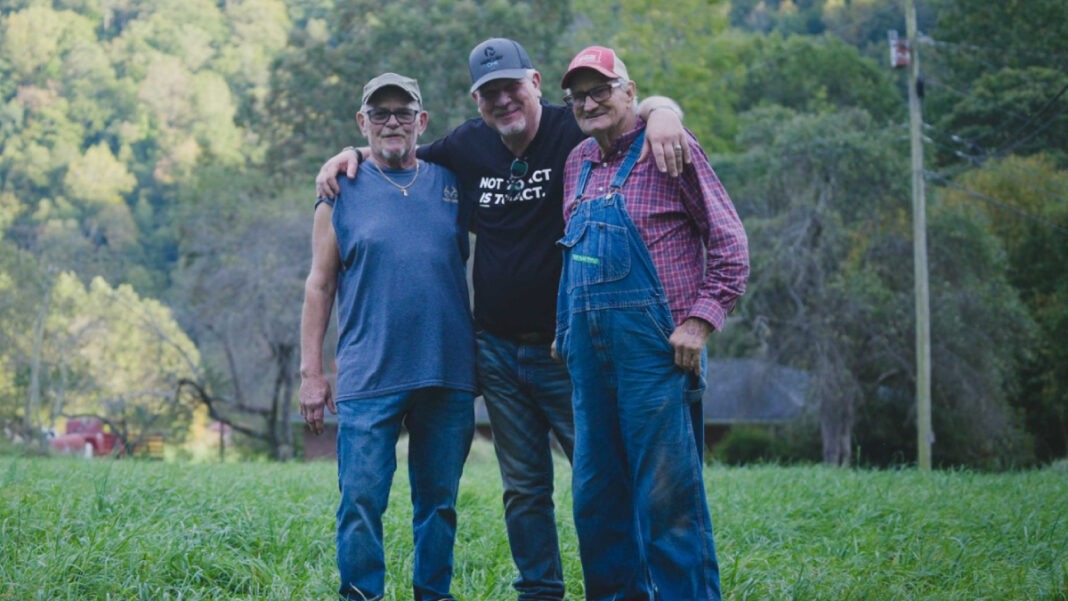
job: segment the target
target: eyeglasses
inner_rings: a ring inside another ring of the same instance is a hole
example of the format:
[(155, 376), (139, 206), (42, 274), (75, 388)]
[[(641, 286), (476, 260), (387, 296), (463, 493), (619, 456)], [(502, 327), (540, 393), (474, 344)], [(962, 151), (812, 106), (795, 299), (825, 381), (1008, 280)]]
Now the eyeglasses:
[(515, 158), (510, 167), (510, 175), (507, 184), (507, 191), (512, 194), (513, 198), (524, 189), (525, 183), (523, 179), (527, 174), (529, 166), (525, 159)]
[(511, 80), (498, 87), (490, 87), (490, 83), (478, 89), (478, 99), (489, 104), (495, 104), (502, 94), (506, 94), (513, 99), (516, 96), (521, 86), (527, 80), (523, 79)]
[(614, 82), (595, 87), (585, 92), (571, 92), (564, 96), (563, 100), (567, 105), (580, 104), (584, 104), (587, 98), (591, 98), (598, 103), (602, 103), (607, 100), (611, 96), (613, 89), (620, 87), (626, 82), (617, 78)]
[(395, 117), (398, 123), (404, 125), (413, 123), (420, 111), (407, 108), (403, 108), (392, 111), (388, 109), (380, 108), (374, 108), (364, 112), (371, 123), (378, 125), (386, 124), (391, 117)]

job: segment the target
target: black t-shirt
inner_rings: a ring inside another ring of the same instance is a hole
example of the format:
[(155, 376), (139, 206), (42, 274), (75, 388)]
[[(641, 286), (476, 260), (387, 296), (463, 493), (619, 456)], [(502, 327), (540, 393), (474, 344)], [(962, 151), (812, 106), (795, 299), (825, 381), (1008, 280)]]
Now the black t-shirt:
[(477, 235), (473, 274), (475, 301), (475, 320), (479, 327), (499, 336), (533, 333), (553, 333), (555, 325), (556, 295), (563, 256), (554, 243), (563, 235), (562, 202), (564, 167), (568, 154), (585, 136), (578, 127), (570, 108), (541, 101), (542, 113), (537, 133), (522, 157), (528, 164), (523, 191), (513, 198), (506, 188), (514, 156), (504, 144), (499, 135), (480, 118), (469, 120), (433, 143), (419, 147), (418, 157), (445, 166), (457, 175), (461, 188), (462, 209), (474, 210), (473, 227)]

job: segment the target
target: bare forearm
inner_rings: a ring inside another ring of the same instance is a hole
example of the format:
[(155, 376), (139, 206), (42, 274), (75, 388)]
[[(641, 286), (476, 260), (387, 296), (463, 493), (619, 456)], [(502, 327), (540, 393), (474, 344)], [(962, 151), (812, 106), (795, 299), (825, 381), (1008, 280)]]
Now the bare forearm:
[(643, 121), (648, 122), (653, 112), (657, 110), (672, 110), (682, 122), (684, 115), (682, 109), (673, 99), (663, 96), (651, 96), (641, 101), (638, 108), (639, 115)]
[(305, 298), (302, 312), (301, 327), (301, 360), (300, 371), (302, 378), (320, 376), (323, 372), (323, 345), (333, 304), (334, 290), (328, 286), (316, 285), (310, 277), (305, 290)]

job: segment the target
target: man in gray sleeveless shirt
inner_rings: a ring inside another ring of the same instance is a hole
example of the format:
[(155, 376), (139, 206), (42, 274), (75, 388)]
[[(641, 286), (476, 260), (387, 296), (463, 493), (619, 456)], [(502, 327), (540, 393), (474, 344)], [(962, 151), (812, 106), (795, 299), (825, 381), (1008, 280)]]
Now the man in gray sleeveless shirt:
[[(360, 165), (360, 178), (343, 181), (337, 198), (316, 203), (313, 231), (313, 260), (306, 286), (302, 319), (300, 407), (309, 428), (316, 434), (323, 432), (324, 407), (338, 414), (338, 469), (341, 498), (337, 513), (337, 554), (341, 599), (382, 600), (386, 583), (382, 519), (396, 465), (395, 448), (403, 424), (409, 435), (409, 474), (414, 510), (414, 564), (412, 581), (415, 601), (449, 600), (456, 524), (455, 507), (461, 473), (473, 435), (474, 360), (475, 346), (464, 267), (467, 250), (467, 230), (459, 225), (458, 183), (450, 170), (415, 158), (416, 141), (428, 122), (416, 80), (388, 72), (367, 82), (357, 122), (370, 143), (370, 155)], [(333, 395), (323, 371), (322, 347), (335, 295), (338, 307), (337, 387)]]

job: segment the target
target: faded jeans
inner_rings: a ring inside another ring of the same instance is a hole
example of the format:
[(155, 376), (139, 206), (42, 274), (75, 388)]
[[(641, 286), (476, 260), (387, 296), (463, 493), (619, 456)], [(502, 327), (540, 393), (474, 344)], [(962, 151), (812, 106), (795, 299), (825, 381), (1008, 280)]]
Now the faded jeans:
[(408, 468), (413, 510), (414, 560), (412, 583), (415, 601), (434, 601), (453, 598), (450, 593), (457, 518), (455, 509), (462, 468), (470, 449), (474, 428), (473, 397), (471, 393), (441, 388), (424, 388), (378, 397), (338, 402), (338, 476), (341, 499), (337, 512), (337, 561), (341, 579), (340, 596), (345, 599), (370, 600), (383, 598), (386, 572), (382, 523), (396, 466), (396, 446), (403, 425), (408, 431)]

